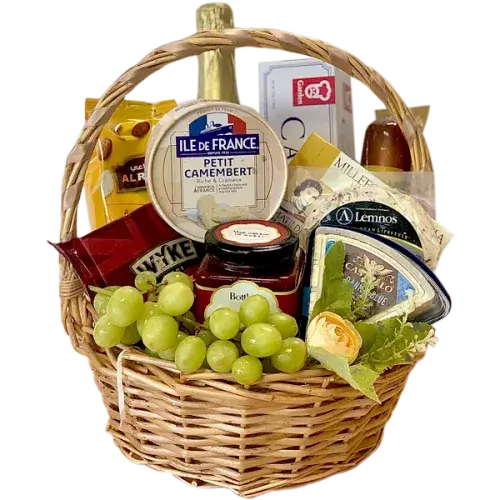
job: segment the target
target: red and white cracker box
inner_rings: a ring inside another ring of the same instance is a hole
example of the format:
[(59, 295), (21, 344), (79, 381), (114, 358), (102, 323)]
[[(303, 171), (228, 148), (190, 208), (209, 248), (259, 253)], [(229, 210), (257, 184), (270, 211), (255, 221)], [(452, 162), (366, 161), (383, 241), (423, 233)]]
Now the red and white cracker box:
[(319, 60), (307, 58), (303, 59), (260, 63), (260, 112), (282, 140), (288, 160), (291, 160), (311, 133), (317, 133), (324, 139), (333, 144), (350, 157), (355, 157), (351, 85), (350, 77), (340, 70)]

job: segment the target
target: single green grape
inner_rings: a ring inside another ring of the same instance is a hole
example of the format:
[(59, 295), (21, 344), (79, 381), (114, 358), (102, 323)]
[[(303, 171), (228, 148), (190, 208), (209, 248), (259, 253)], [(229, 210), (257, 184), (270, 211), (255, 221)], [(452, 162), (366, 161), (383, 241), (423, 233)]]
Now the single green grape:
[(112, 323), (118, 326), (125, 327), (136, 321), (139, 317), (143, 309), (143, 298), (140, 292), (135, 288), (128, 286), (124, 286), (115, 291), (109, 300), (107, 308), (107, 315)]
[(125, 333), (120, 342), (126, 345), (133, 345), (140, 341), (141, 340), (141, 336), (138, 331), (137, 324), (138, 323), (132, 323), (132, 324), (126, 327), (125, 329)]
[(263, 366), (263, 372), (266, 373), (270, 374), (271, 373), (277, 373), (278, 371), (273, 365), (271, 359), (272, 358), (264, 358), (260, 360)]
[(161, 291), (158, 298), (158, 304), (161, 311), (171, 316), (179, 316), (183, 315), (190, 310), (194, 302), (194, 295), (192, 290), (184, 283), (180, 282), (176, 282), (171, 284), (166, 285)]
[(142, 292), (147, 292), (151, 290), (156, 286), (157, 282), (156, 275), (151, 271), (142, 271), (136, 275), (134, 284), (137, 289)]
[(185, 314), (176, 318), (179, 322), (182, 327), (188, 331), (188, 332), (193, 333), (196, 327), (195, 322), (196, 324), (196, 319), (192, 311), (187, 311)]
[(192, 278), (183, 272), (174, 271), (169, 273), (162, 279), (162, 283), (170, 284), (180, 282), (186, 284), (192, 291), (194, 287)]
[(240, 326), (240, 319), (238, 313), (232, 309), (228, 308), (220, 308), (213, 312), (209, 319), (209, 327), (214, 336), (220, 339), (225, 340), (233, 338), (238, 334)]
[(144, 326), (142, 334), (143, 343), (149, 348), (155, 352), (164, 351), (172, 347), (176, 342), (178, 331), (178, 325), (174, 318), (165, 315), (151, 317)]
[(284, 313), (280, 312), (275, 312), (277, 313), (270, 314), (266, 322), (274, 326), (280, 332), (283, 339), (292, 337), (296, 336), (299, 330), (297, 322), (294, 317)]
[(175, 364), (179, 370), (185, 373), (192, 373), (198, 370), (202, 365), (205, 359), (207, 349), (205, 343), (201, 339), (196, 336), (189, 336), (182, 340), (177, 347), (175, 354)]
[(157, 353), (160, 358), (169, 361), (174, 361), (175, 357), (175, 353), (178, 346), (180, 342), (189, 336), (189, 335), (183, 332), (179, 332), (177, 336), (176, 342), (175, 345), (168, 349), (164, 351), (161, 351)]
[(211, 344), (217, 340), (217, 337), (214, 336), (210, 330), (208, 330), (202, 329), (204, 330), (200, 330), (197, 334), (198, 337), (201, 338), (207, 347), (208, 348)]
[(247, 327), (254, 324), (266, 322), (270, 312), (270, 308), (268, 300), (260, 295), (253, 295), (246, 298), (242, 303), (240, 307), (239, 314), (242, 324)]
[(98, 346), (105, 348), (113, 347), (120, 343), (125, 333), (125, 328), (118, 326), (111, 322), (108, 315), (105, 315), (96, 322), (93, 333), (94, 340)]
[(280, 348), (271, 358), (272, 365), (279, 371), (287, 373), (295, 373), (303, 368), (307, 359), (307, 351), (305, 342), (298, 338), (291, 337), (284, 339)]
[(159, 355), (157, 353), (146, 347), (144, 350), (144, 352), (150, 356), (155, 358), (159, 358)]
[(143, 329), (145, 324), (147, 320), (154, 316), (158, 316), (163, 314), (159, 308), (157, 303), (149, 301), (145, 302), (142, 310), (137, 321), (137, 328), (140, 335), (142, 336)]
[[(94, 308), (98, 315), (100, 317), (104, 316), (107, 312), (107, 306), (111, 295), (102, 293), (97, 293), (94, 298), (93, 303)], [(114, 292), (120, 288), (119, 286), (110, 286), (105, 288), (106, 291)]]
[(242, 385), (250, 385), (259, 380), (263, 373), (263, 369), (261, 361), (257, 357), (246, 355), (239, 358), (233, 363), (232, 370), (232, 374), (235, 381)]
[(102, 293), (97, 293), (94, 298), (93, 302), (93, 306), (99, 317), (100, 317), (104, 316), (107, 312), (107, 307), (110, 297), (109, 295), (101, 294)]
[(242, 334), (241, 343), (244, 350), (247, 354), (261, 358), (270, 357), (279, 350), (282, 344), (282, 338), (280, 333), (274, 326), (263, 323), (257, 323), (246, 328)]
[(216, 372), (222, 373), (226, 373), (231, 371), (233, 363), (239, 358), (239, 351), (236, 345), (229, 340), (217, 340), (208, 347), (206, 357), (210, 368)]

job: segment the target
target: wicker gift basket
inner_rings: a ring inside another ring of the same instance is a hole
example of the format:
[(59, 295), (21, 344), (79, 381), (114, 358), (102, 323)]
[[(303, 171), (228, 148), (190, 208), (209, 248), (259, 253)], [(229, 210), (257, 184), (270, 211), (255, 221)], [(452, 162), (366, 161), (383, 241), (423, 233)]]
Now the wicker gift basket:
[[(372, 401), (324, 369), (305, 370), (294, 374), (267, 374), (255, 385), (244, 387), (235, 383), (230, 374), (201, 371), (189, 375), (180, 373), (173, 363), (148, 356), (138, 349), (100, 348), (93, 342), (92, 329), (96, 314), (75, 271), (66, 260), (60, 259), (60, 286), (62, 321), (75, 349), (88, 358), (98, 387), (102, 394), (109, 416), (108, 430), (123, 453), (131, 460), (158, 470), (169, 472), (193, 485), (226, 487), (243, 497), (252, 497), (269, 491), (306, 484), (353, 468), (371, 454), (379, 445), (385, 425), (397, 403), (413, 365), (399, 366), (381, 375), (375, 385), (382, 404)], [(61, 241), (76, 236), (77, 209), (87, 165), (103, 126), (127, 94), (146, 77), (172, 62), (218, 48), (229, 47), (258, 47), (280, 49), (316, 58), (333, 65), (367, 85), (380, 99), (397, 119), (410, 146), (414, 171), (432, 171), (431, 163), (421, 127), (393, 88), (376, 72), (351, 55), (326, 43), (280, 31), (270, 30), (234, 29), (205, 32), (159, 47), (117, 79), (101, 99), (68, 157), (62, 187)]]

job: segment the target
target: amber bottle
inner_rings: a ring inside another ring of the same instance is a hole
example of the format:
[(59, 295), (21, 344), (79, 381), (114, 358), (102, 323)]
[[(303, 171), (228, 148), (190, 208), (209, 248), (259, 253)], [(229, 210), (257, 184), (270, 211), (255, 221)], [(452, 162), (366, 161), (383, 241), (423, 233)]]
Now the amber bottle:
[(411, 171), (411, 156), (408, 144), (397, 122), (394, 117), (379, 118), (369, 125), (366, 132), (363, 147), (361, 164), (369, 170), (377, 172), (406, 172)]

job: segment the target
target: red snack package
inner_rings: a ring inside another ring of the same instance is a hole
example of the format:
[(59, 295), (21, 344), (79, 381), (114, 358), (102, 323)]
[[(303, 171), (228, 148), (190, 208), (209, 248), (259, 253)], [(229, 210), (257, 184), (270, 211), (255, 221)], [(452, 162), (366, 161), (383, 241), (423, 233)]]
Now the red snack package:
[(159, 283), (165, 274), (175, 270), (182, 271), (193, 274), (204, 252), (203, 245), (194, 242), (176, 232), (158, 215), (151, 203), (139, 208), (128, 215), (104, 226), (81, 238), (75, 237), (68, 241), (53, 245), (73, 266), (84, 284), (100, 287), (116, 285), (120, 286), (133, 285), (135, 277), (140, 271), (153, 271)]

